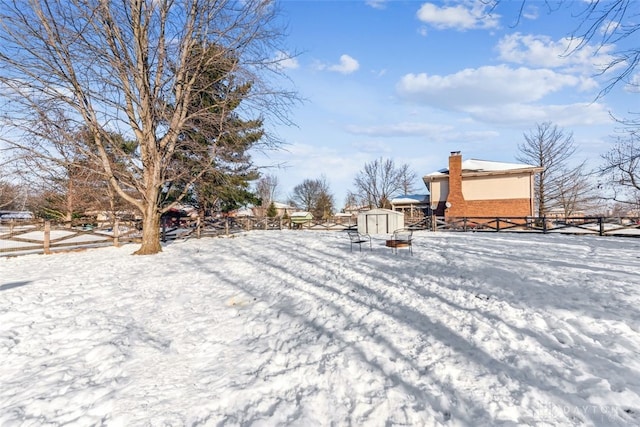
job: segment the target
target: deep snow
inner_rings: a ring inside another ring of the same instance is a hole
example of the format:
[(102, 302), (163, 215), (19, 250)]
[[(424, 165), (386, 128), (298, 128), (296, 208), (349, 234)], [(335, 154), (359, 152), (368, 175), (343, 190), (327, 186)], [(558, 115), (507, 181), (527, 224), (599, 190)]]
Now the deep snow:
[(374, 251), (349, 252), (349, 240), (344, 232), (294, 231), (254, 231), (233, 237), (180, 241), (165, 245), (163, 253), (153, 256), (130, 256), (136, 246), (0, 259), (0, 426), (80, 425), (351, 426), (638, 425), (640, 421), (640, 243), (636, 238), (478, 233), (415, 233), (414, 256), (405, 249), (396, 254), (384, 246), (385, 236), (374, 236)]

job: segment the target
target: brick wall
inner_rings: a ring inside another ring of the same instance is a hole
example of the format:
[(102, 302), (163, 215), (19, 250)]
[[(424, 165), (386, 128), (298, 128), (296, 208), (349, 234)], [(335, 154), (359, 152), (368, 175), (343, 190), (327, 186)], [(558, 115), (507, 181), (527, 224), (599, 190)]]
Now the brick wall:
[[(466, 201), (466, 208), (464, 214), (458, 216), (471, 217), (475, 216), (488, 217), (507, 217), (532, 216), (530, 199), (502, 199), (500, 200), (488, 200)], [(447, 215), (451, 216), (455, 215)]]
[(462, 191), (462, 155), (458, 152), (452, 152), (449, 158), (449, 185), (447, 198), (446, 202), (450, 204), (449, 208), (445, 209), (445, 216), (450, 216), (457, 217), (466, 216), (466, 203)]

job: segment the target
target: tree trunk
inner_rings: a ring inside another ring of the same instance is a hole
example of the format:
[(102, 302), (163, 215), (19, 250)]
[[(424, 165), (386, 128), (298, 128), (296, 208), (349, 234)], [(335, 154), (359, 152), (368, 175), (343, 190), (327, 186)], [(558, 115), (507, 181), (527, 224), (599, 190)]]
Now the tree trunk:
[(156, 206), (152, 202), (145, 205), (145, 211), (142, 212), (143, 219), (142, 238), (142, 242), (141, 247), (133, 254), (138, 255), (149, 255), (158, 253), (162, 251), (162, 248), (160, 242), (160, 224), (161, 216)]

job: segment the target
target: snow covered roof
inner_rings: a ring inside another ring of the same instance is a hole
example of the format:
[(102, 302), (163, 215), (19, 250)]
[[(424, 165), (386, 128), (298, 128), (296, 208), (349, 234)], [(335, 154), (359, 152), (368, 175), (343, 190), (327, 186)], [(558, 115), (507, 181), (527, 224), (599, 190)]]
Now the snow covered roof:
[(293, 209), (293, 206), (283, 203), (274, 201), (273, 203), (275, 207), (275, 208), (280, 209)]
[(249, 208), (248, 207), (244, 207), (235, 211), (235, 215), (238, 216), (252, 216), (254, 215), (253, 211)]
[(391, 204), (412, 204), (429, 203), (429, 195), (402, 195), (397, 197), (396, 197), (391, 200)]
[[(538, 167), (532, 165), (511, 163), (490, 161), (474, 159), (470, 159), (462, 161), (462, 172), (503, 172), (517, 170), (538, 169)], [(425, 175), (428, 177), (433, 176), (433, 177), (445, 175), (448, 175), (450, 169), (444, 168), (438, 171)]]
[(307, 217), (312, 216), (310, 212), (304, 211), (298, 211), (290, 214), (290, 216), (291, 218), (296, 217)]

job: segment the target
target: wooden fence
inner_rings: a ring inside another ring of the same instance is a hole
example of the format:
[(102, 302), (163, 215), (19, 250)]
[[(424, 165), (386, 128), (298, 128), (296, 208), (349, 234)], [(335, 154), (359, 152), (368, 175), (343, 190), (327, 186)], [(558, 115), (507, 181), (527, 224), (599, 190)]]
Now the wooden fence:
[(605, 236), (617, 236), (640, 237), (640, 218), (636, 217), (572, 217), (560, 219), (543, 217), (470, 217), (454, 218), (432, 217), (425, 228), (435, 231), (471, 231), (494, 232), (524, 232), (548, 234), (552, 233), (569, 234), (581, 234)]
[[(91, 247), (118, 245), (130, 242), (139, 242), (141, 238), (140, 223), (132, 221), (120, 221), (113, 224), (97, 224), (86, 221), (63, 222), (10, 220), (0, 223), (0, 256), (36, 253), (50, 253), (56, 251), (72, 250)], [(161, 241), (166, 241), (196, 237), (228, 235), (253, 230), (271, 230), (294, 229), (317, 230), (344, 230), (356, 227), (356, 219), (339, 217), (326, 220), (313, 220), (295, 223), (288, 219), (247, 217), (239, 218), (223, 217), (221, 218), (208, 218), (204, 220), (185, 221), (175, 224), (163, 222), (161, 228)]]
[[(69, 223), (56, 223), (45, 221), (30, 221), (11, 220), (7, 222), (0, 222), (0, 256), (34, 253), (46, 253), (92, 247), (108, 246), (141, 241), (140, 223), (129, 221), (121, 221), (114, 224), (90, 225), (81, 222)], [(459, 218), (425, 217), (405, 220), (405, 228), (416, 230), (476, 232), (516, 232), (549, 234), (553, 233), (570, 234), (587, 234), (605, 236), (621, 236), (640, 237), (640, 218), (622, 217), (574, 217), (561, 220), (535, 217), (469, 217)], [(180, 239), (227, 235), (254, 230), (274, 230), (291, 229), (344, 231), (357, 228), (356, 218), (338, 217), (327, 220), (312, 220), (299, 223), (293, 222), (289, 219), (248, 217), (244, 218), (231, 218), (223, 217), (183, 222), (173, 225), (163, 224), (161, 231), (161, 240), (166, 241)]]
[(90, 226), (80, 222), (55, 223), (50, 221), (29, 221), (11, 220), (0, 223), (0, 255), (16, 255), (32, 253), (43, 253), (48, 254), (55, 251), (73, 250), (81, 248), (107, 246), (113, 245), (117, 246), (126, 242), (140, 241), (140, 230), (135, 222), (116, 222), (112, 225)]

